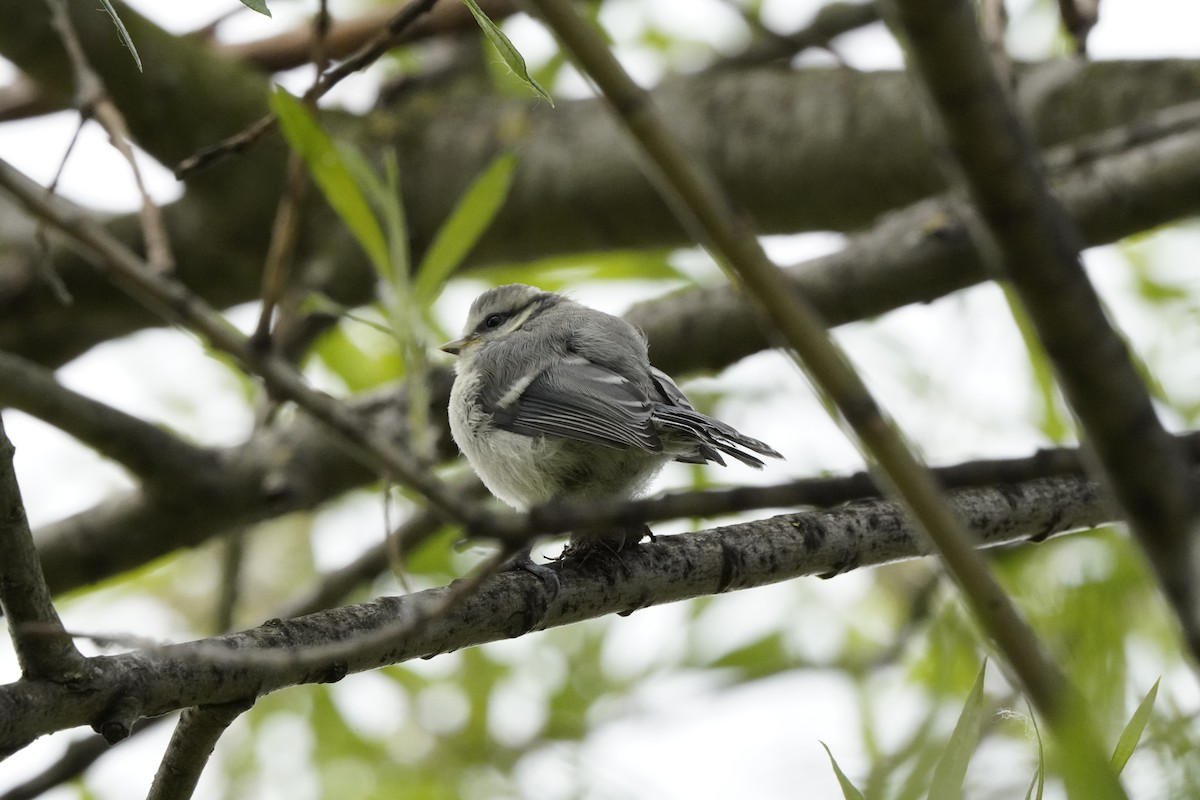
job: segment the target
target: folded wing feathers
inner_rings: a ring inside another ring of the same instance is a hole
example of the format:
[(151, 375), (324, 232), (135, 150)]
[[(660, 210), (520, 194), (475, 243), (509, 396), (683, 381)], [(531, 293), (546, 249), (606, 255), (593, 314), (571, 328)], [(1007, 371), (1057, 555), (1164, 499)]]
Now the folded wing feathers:
[(677, 461), (700, 464), (711, 461), (724, 466), (725, 462), (718, 451), (723, 452), (754, 468), (761, 468), (765, 465), (762, 460), (746, 452), (743, 448), (771, 457), (782, 458), (781, 454), (761, 441), (745, 436), (730, 426), (696, 411), (683, 393), (667, 374), (652, 366), (650, 370), (652, 378), (664, 401), (655, 405), (652, 420), (660, 430), (674, 431), (695, 445), (695, 450), (674, 457)]
[(484, 403), (492, 413), (495, 424), (508, 431), (531, 436), (548, 435), (618, 447), (633, 447), (655, 453), (666, 452), (679, 462), (701, 464), (710, 462), (726, 465), (722, 453), (758, 469), (765, 465), (755, 454), (783, 458), (775, 449), (695, 410), (677, 385), (663, 372), (651, 367), (651, 376), (659, 397), (650, 399), (621, 375), (578, 357), (526, 375), (493, 396), (484, 396)]
[(701, 463), (711, 461), (724, 465), (724, 461), (717, 451), (722, 452), (752, 467), (762, 468), (765, 462), (745, 450), (767, 456), (783, 458), (778, 452), (764, 443), (744, 435), (727, 425), (693, 410), (664, 405), (660, 405), (655, 408), (652, 420), (663, 433), (674, 431), (678, 437), (695, 444), (697, 452), (676, 456), (676, 460), (688, 463)]

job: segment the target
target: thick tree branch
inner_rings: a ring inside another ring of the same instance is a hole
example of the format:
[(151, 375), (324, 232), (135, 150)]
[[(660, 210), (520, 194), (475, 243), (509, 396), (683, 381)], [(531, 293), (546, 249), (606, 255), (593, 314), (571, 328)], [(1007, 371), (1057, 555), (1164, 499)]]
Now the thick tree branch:
[(22, 673), (28, 680), (69, 682), (87, 677), (84, 660), (65, 631), (51, 600), (30, 531), (13, 465), (14, 448), (6, 434), (0, 416), (0, 605), (6, 618)]
[[(817, 229), (851, 230), (870, 223), (878, 214), (941, 189), (941, 180), (922, 136), (907, 81), (901, 74), (837, 71), (738, 70), (730, 73), (675, 79), (654, 90), (655, 99), (669, 110), (673, 129), (714, 172), (736, 202), (752, 213), (765, 233)], [(377, 125), (335, 114), (326, 116), (327, 124), (370, 154), (395, 146), (400, 162), (414, 247), (420, 253), (470, 181), (500, 152), (515, 150), (520, 158), (506, 206), (468, 260), (474, 265), (590, 250), (683, 244), (684, 238), (595, 101), (560, 103), (556, 112), (521, 102), (474, 98), (464, 102), (420, 103), (376, 115)], [(205, 172), (181, 201), (163, 209), (182, 281), (220, 308), (257, 297), (274, 200), (261, 187), (281, 185), (282, 149), (268, 145), (230, 168)], [(7, 239), (0, 267), (0, 347), (46, 364), (59, 364), (96, 343), (154, 323), (154, 317), (99, 281), (81, 258), (56, 249), (53, 263), (77, 302), (66, 310), (38, 283), (33, 240)], [(1158, 108), (1200, 97), (1200, 73), (1187, 62), (1112, 63), (1079, 65), (1046, 64), (1026, 72), (1027, 105), (1045, 142), (1053, 142), (1123, 124)], [(304, 287), (318, 288), (344, 304), (355, 305), (372, 297), (373, 275), (352, 238), (316, 203), (307, 212), (296, 261), (320, 266), (301, 277)], [(155, 93), (161, 116), (193, 113), (206, 94)], [(138, 141), (166, 160), (152, 137), (162, 134), (122, 106)], [(132, 249), (140, 247), (136, 226), (123, 217), (109, 226)], [(159, 52), (159, 70), (192, 75), (196, 67)], [(1113, 203), (1105, 220), (1124, 218), (1140, 209)], [(1192, 212), (1165, 209), (1151, 224), (1163, 224)], [(265, 112), (265, 84), (254, 98), (253, 115)], [(213, 80), (242, 87), (247, 81), (220, 73)], [(589, 160), (575, 157), (581, 142), (589, 146)], [(12, 13), (21, 16), (40, 4), (26, 3)], [(1092, 242), (1112, 241), (1116, 235), (1102, 232)], [(0, 25), (0, 51), (10, 28)], [(173, 103), (187, 101), (188, 108), (176, 113)]]
[[(849, 239), (844, 249), (784, 270), (793, 286), (812, 301), (827, 324), (834, 325), (870, 318), (909, 304), (930, 301), (989, 279), (983, 256), (969, 233), (980, 224), (974, 211), (965, 204), (943, 197), (928, 199), (884, 217), (870, 229)], [(1087, 246), (1101, 245), (1200, 212), (1200, 133), (1184, 132), (1094, 160), (1074, 148), (1053, 150), (1055, 161), (1068, 162), (1084, 156), (1087, 162), (1065, 172), (1054, 184), (1057, 197), (1078, 226)], [(653, 360), (672, 373), (721, 369), (739, 359), (770, 346), (761, 328), (755, 322), (745, 298), (725, 285), (701, 289), (688, 289), (634, 306), (626, 317), (648, 335)]]
[[(337, 609), (289, 621), (276, 620), (251, 631), (191, 643), (88, 660), (96, 673), (88, 682), (71, 686), (25, 680), (0, 688), (0, 751), (9, 752), (46, 733), (108, 719), (116, 707), (140, 708), (141, 715), (154, 715), (189, 706), (237, 701), (297, 684), (324, 681), (345, 674), (524, 634), (536, 620), (536, 598), (543, 590), (538, 578), (517, 572), (495, 575), (453, 611), (399, 641), (380, 642), (346, 660), (316, 670), (284, 657), (289, 651), (320, 646), (373, 632), (441, 602), (449, 587)], [(604, 615), (720, 592), (759, 586), (804, 575), (823, 575), (924, 554), (928, 552), (895, 503), (875, 499), (822, 512), (792, 514), (691, 534), (665, 537), (622, 553), (621, 566), (599, 558), (560, 569), (561, 592), (541, 618), (540, 627), (554, 627)], [(981, 546), (1009, 543), (1102, 524), (1113, 516), (1094, 484), (1077, 478), (1062, 477), (1006, 486), (948, 493), (955, 512), (970, 522)], [(255, 652), (281, 657), (255, 658)]]
[[(148, 487), (107, 499), (91, 509), (38, 529), (36, 539), (51, 590), (56, 593), (87, 585), (138, 566), (180, 548), (194, 547), (225, 531), (296, 511), (309, 510), (351, 489), (369, 484), (377, 477), (315, 420), (302, 415), (261, 430), (245, 444), (211, 454), (216, 464), (167, 492), (146, 491)], [(408, 440), (406, 396), (398, 386), (350, 400), (350, 409), (377, 438), (400, 448)], [(434, 373), (429, 418), (443, 435), (438, 444), (441, 458), (454, 455), (445, 417), (451, 377), (445, 369)]]
[(899, 17), (911, 40), (909, 61), (928, 87), (951, 150), (961, 168), (967, 188), (1002, 263), (997, 265), (1012, 283), (1051, 360), (1064, 391), (1086, 434), (1086, 442), (1113, 488), (1136, 537), (1147, 553), (1182, 625), (1193, 656), (1200, 659), (1200, 507), (1183, 453), (1159, 422), (1147, 390), (1122, 339), (1114, 331), (1079, 259), (1079, 245), (1070, 221), (1050, 192), (1033, 139), (1025, 130), (994, 71), (976, 25), (973, 4), (898, 0)]
[(123, 466), (154, 491), (168, 486), (174, 491), (199, 481), (218, 466), (216, 458), (210, 453), (157, 426), (80, 394), (59, 384), (50, 372), (21, 358), (0, 352), (0, 407), (12, 407), (47, 422)]

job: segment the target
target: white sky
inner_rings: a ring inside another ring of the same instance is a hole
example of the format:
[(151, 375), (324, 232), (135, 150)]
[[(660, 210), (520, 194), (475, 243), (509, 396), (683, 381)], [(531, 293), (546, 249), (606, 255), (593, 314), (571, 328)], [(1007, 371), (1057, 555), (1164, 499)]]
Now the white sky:
[[(732, 691), (714, 690), (709, 681), (684, 675), (648, 684), (585, 743), (581, 770), (570, 755), (548, 750), (522, 764), (517, 773), (531, 798), (566, 798), (585, 784), (584, 797), (691, 798), (780, 798), (840, 796), (819, 739), (827, 742), (852, 777), (864, 766), (849, 688), (835, 676), (811, 673), (786, 675)], [(996, 289), (982, 287), (933, 305), (904, 309), (872, 325), (848, 326), (837, 334), (887, 406), (934, 462), (983, 455), (1023, 455), (1043, 442), (1025, 419), (1032, 397), (1021, 379), (1023, 352)], [(201, 443), (231, 444), (242, 440), (252, 423), (236, 381), (184, 336), (162, 330), (145, 332), (97, 348), (59, 372), (64, 383), (140, 416), (185, 430)], [(783, 450), (789, 461), (761, 474), (736, 467), (721, 477), (733, 481), (778, 481), (790, 476), (857, 468), (859, 459), (821, 410), (799, 376), (774, 353), (752, 357), (711, 381), (755, 390), (722, 406), (724, 419)], [(34, 525), (82, 510), (127, 482), (120, 471), (41, 423), (11, 412), (4, 419), (18, 450), (18, 471)], [(1093, 58), (1200, 57), (1200, 3), (1193, 0), (1107, 0), (1089, 43)], [(616, 0), (602, 17), (618, 41), (635, 37), (646, 19), (723, 50), (737, 49), (744, 35), (736, 18), (721, 0)], [(88, 127), (62, 182), (63, 194), (100, 208), (129, 210), (137, 203), (125, 166), (93, 125)], [(614, 671), (668, 662), (682, 645), (680, 606), (643, 610), (614, 626), (605, 659)], [(39, 181), (50, 180), (75, 125), (72, 113), (0, 126), (0, 154)], [(376, 501), (359, 497), (318, 514), (315, 550), (322, 565), (340, 564), (376, 540), (381, 522)], [(140, 634), (170, 638), (181, 636), (180, 621), (152, 602), (111, 597), (95, 605), (72, 603), (67, 625), (77, 629), (121, 630), (133, 618)], [(732, 647), (727, 630), (754, 621), (769, 628), (795, 607), (796, 593), (785, 584), (722, 598), (705, 627), (712, 647)], [(167, 736), (167, 729), (106, 760), (89, 787), (102, 800), (143, 795)], [(273, 759), (262, 797), (315, 798), (315, 789), (303, 766), (305, 727), (276, 722), (257, 746), (296, 757)], [(373, 675), (362, 675), (338, 685), (339, 707), (363, 729), (385, 731), (416, 709), (399, 708)], [(1162, 347), (1154, 322), (1121, 296), (1127, 280), (1109, 251), (1088, 253), (1092, 272), (1126, 330), (1142, 347)], [(808, 647), (835, 647), (837, 612), (850, 608), (867, 579), (851, 574), (813, 588), (814, 614), (804, 621)], [(1051, 35), (1050, 4), (1015, 0), (1008, 4), (1016, 32), (1010, 44), (1016, 57), (1043, 56)], [(190, 31), (238, 4), (234, 0), (138, 1), (131, 3), (174, 31)], [(838, 53), (848, 64), (865, 69), (896, 68), (901, 54), (879, 26), (839, 39)], [(0, 792), (55, 758), (67, 738), (57, 735), (0, 764)], [(275, 33), (312, 4), (278, 1), (275, 21), (244, 13), (222, 31), (245, 40)], [(769, 249), (781, 261), (797, 261), (837, 246), (838, 237), (813, 235), (770, 240)], [(519, 19), (508, 24), (509, 33), (531, 63), (546, 57), (549, 38), (535, 23)], [(816, 3), (765, 0), (766, 19), (780, 30), (793, 29), (811, 16)], [(580, 299), (618, 314), (639, 293), (637, 285), (582, 291)], [(519, 680), (497, 702), (508, 703), (513, 729), (496, 735), (526, 736), (539, 723), (521, 718), (522, 692), (535, 690)], [(928, 397), (913, 387), (916, 364), (939, 401), (968, 411), (954, 420), (928, 414)], [(467, 282), (448, 291), (440, 312), (454, 327), (477, 286)], [(654, 58), (633, 46), (618, 50), (638, 78), (651, 83), (660, 74)], [(178, 194), (170, 173), (147, 162), (152, 194), (165, 203)], [(1151, 246), (1196, 250), (1198, 233), (1181, 230)], [(1177, 392), (1197, 391), (1200, 375), (1180, 358)], [(337, 100), (356, 107), (370, 93), (351, 79)], [(498, 644), (492, 652), (522, 658), (533, 649), (527, 642)], [(716, 275), (704, 259), (683, 255), (681, 268)], [(196, 797), (218, 798), (222, 788), (207, 774)], [(899, 685), (894, 692), (897, 709), (919, 708)], [(0, 662), (0, 681), (16, 677), (10, 652)], [(250, 324), (254, 309), (244, 308), (231, 315), (243, 327)], [(666, 474), (661, 486), (686, 481), (683, 469)], [(442, 710), (453, 705), (453, 696), (422, 700)], [(1195, 705), (1195, 686), (1185, 685), (1176, 694)], [(785, 417), (806, 420), (805, 426), (771, 424)], [(308, 79), (300, 74), (288, 78), (297, 89)], [(438, 660), (414, 668), (437, 670)], [(12, 75), (1, 65), (0, 81)]]

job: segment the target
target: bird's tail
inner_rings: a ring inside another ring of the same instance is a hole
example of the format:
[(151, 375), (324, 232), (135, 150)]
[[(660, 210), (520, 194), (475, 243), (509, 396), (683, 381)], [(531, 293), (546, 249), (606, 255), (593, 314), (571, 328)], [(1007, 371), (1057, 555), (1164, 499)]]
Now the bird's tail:
[(744, 435), (728, 425), (689, 408), (661, 405), (653, 411), (653, 421), (664, 441), (665, 448), (677, 461), (700, 464), (711, 462), (725, 465), (722, 452), (753, 468), (763, 468), (764, 462), (753, 453), (776, 458), (784, 458), (781, 454), (763, 442)]

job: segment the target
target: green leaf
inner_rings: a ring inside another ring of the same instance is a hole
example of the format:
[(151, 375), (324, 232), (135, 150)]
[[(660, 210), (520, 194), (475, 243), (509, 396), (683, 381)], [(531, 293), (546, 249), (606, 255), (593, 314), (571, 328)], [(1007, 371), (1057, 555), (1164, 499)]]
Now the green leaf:
[(1061, 442), (1072, 433), (1073, 426), (1060, 392), (1052, 365), (1032, 324), (1018, 298), (1008, 284), (1002, 284), (1005, 297), (1027, 350), (1034, 379), (1041, 401), (1041, 429), (1050, 441)]
[(102, 5), (112, 20), (118, 32), (120, 38), (122, 42), (130, 52), (140, 73), (143, 71), (142, 63), (130, 36), (127, 30), (110, 1), (111, 0), (101, 0)]
[(516, 76), (533, 89), (535, 93), (549, 102), (552, 107), (554, 102), (548, 93), (529, 73), (523, 58), (500, 28), (487, 17), (474, 0), (462, 0), (475, 18), (487, 38), (499, 53), (506, 64)]
[(472, 182), (448, 218), (439, 229), (418, 270), (415, 285), (415, 294), (418, 304), (427, 305), (434, 300), (441, 288), (489, 226), (504, 203), (511, 185), (516, 159), (511, 153), (498, 157)]
[(1043, 800), (1045, 773), (1045, 756), (1044, 745), (1036, 719), (1031, 712), (1029, 717), (1038, 745), (1038, 760), (1036, 769), (1027, 792), (1025, 800)]
[(965, 703), (959, 718), (934, 771), (929, 796), (930, 800), (949, 800), (962, 797), (962, 789), (968, 764), (980, 738), (984, 714), (983, 691), (986, 660), (979, 672), (975, 683)]
[(1143, 699), (1125, 727), (1120, 736), (1111, 760), (1114, 772), (1119, 775), (1135, 750), (1149, 720), (1155, 701), (1161, 677), (1154, 684), (1148, 693)]
[(339, 151), (305, 106), (281, 87), (276, 86), (270, 96), (270, 106), (279, 119), (282, 131), (289, 144), (305, 161), (315, 182), (330, 205), (345, 223), (381, 274), (387, 272), (389, 263), (388, 245), (370, 205), (350, 173)]
[(266, 4), (265, 0), (240, 0), (247, 8), (269, 17), (273, 17)]
[(676, 269), (671, 263), (671, 250), (629, 250), (570, 254), (512, 264), (500, 264), (475, 271), (473, 275), (494, 284), (531, 282), (531, 275), (536, 275), (536, 284), (545, 291), (564, 291), (585, 282), (634, 280), (675, 281), (694, 283), (687, 274)]
[(864, 796), (853, 784), (844, 773), (836, 761), (827, 745), (822, 740), (821, 745), (826, 751), (842, 791), (845, 800), (865, 800)]

